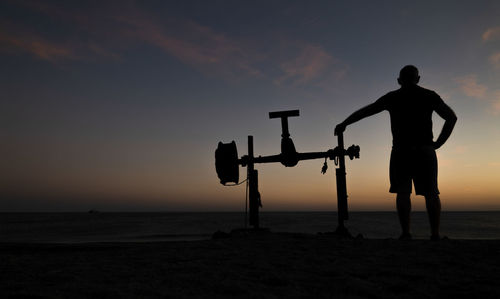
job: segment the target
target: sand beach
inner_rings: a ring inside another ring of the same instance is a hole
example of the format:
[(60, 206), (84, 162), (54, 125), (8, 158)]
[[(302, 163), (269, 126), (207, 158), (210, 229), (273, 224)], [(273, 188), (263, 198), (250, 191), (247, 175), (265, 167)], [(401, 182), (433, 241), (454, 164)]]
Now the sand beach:
[(210, 240), (192, 241), (119, 243), (44, 244), (0, 243), (0, 298), (500, 298), (500, 240), (444, 240), (436, 242), (425, 240), (402, 241), (391, 239), (339, 239), (330, 235), (297, 234), (293, 233), (266, 233), (251, 235), (239, 234)]

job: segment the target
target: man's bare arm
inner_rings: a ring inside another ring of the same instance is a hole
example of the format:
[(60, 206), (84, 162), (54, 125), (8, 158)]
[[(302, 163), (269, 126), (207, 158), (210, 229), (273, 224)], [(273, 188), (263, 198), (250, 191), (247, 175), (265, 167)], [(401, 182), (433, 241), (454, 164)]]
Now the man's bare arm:
[(445, 120), (443, 127), (437, 139), (434, 143), (434, 148), (437, 149), (441, 147), (449, 138), (453, 130), (457, 120), (457, 116), (451, 108), (443, 102), (441, 105), (436, 108), (437, 114)]
[(378, 113), (384, 110), (377, 102), (376, 102), (362, 108), (358, 110), (353, 113), (341, 123), (336, 126), (335, 131), (335, 135), (337, 135), (345, 131), (346, 126), (347, 126), (360, 120)]

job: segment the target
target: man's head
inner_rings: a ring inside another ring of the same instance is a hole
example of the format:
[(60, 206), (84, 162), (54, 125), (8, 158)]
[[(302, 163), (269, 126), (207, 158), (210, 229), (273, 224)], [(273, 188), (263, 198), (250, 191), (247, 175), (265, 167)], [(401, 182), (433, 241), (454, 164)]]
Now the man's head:
[(418, 69), (415, 66), (411, 65), (406, 65), (401, 69), (398, 80), (398, 83), (403, 87), (416, 85), (419, 81), (420, 77), (418, 73)]

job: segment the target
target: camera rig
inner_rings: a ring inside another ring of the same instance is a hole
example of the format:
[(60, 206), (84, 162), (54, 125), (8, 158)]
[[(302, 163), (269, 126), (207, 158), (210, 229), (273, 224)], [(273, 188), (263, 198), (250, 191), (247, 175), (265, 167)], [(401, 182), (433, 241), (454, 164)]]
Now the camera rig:
[(259, 209), (262, 205), (258, 188), (258, 172), (255, 168), (255, 164), (260, 163), (274, 163), (278, 162), (287, 167), (291, 167), (296, 166), (299, 161), (324, 158), (325, 162), (321, 171), (324, 175), (327, 169), (326, 159), (334, 160), (336, 166), (336, 173), (337, 196), (338, 216), (338, 225), (336, 233), (342, 235), (350, 235), (344, 224), (344, 220), (348, 220), (347, 190), (346, 185), (345, 156), (348, 156), (351, 160), (355, 158), (359, 159), (360, 147), (355, 144), (346, 149), (344, 147), (343, 133), (338, 134), (338, 144), (334, 149), (330, 149), (324, 152), (310, 152), (300, 153), (296, 151), (293, 141), (290, 137), (288, 125), (288, 118), (299, 116), (299, 110), (289, 110), (285, 111), (269, 112), (269, 119), (280, 118), (282, 127), (281, 142), (281, 153), (276, 155), (264, 156), (259, 156), (255, 157), (253, 145), (253, 136), (248, 136), (248, 154), (238, 158), (236, 142), (226, 143), (219, 142), (218, 147), (215, 153), (215, 159), (216, 171), (221, 184), (229, 187), (228, 183), (239, 184), (239, 166), (247, 167), (248, 204), (249, 214), (248, 224), (255, 229), (259, 229)]

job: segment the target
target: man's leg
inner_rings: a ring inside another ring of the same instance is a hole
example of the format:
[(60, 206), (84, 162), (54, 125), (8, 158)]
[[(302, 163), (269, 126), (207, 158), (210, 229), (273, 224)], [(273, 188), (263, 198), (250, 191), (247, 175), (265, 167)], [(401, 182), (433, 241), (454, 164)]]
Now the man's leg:
[(402, 233), (401, 238), (409, 238), (410, 236), (410, 218), (411, 206), (410, 193), (397, 193), (396, 203), (400, 224), (402, 229)]
[(428, 213), (431, 229), (431, 239), (436, 240), (440, 239), (439, 238), (439, 231), (440, 219), (441, 205), (439, 195), (435, 194), (436, 195), (426, 195), (425, 197), (427, 213)]

